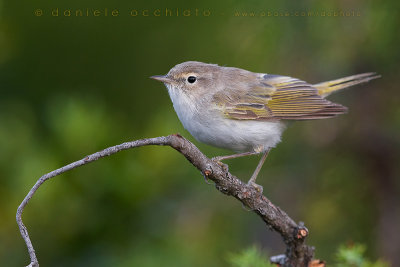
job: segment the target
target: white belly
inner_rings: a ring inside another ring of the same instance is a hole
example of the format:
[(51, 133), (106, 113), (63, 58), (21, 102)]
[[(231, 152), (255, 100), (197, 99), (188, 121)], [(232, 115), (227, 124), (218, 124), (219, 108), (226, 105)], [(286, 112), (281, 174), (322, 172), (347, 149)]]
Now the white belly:
[(176, 112), (185, 129), (189, 131), (198, 141), (214, 146), (223, 148), (239, 152), (247, 152), (252, 151), (261, 152), (266, 150), (271, 147), (275, 147), (281, 140), (281, 135), (284, 129), (284, 124), (280, 122), (271, 122), (247, 120), (236, 120), (225, 118), (221, 111), (209, 109), (199, 109), (199, 105), (195, 105), (184, 94), (175, 94), (174, 90), (169, 90), (170, 95)]

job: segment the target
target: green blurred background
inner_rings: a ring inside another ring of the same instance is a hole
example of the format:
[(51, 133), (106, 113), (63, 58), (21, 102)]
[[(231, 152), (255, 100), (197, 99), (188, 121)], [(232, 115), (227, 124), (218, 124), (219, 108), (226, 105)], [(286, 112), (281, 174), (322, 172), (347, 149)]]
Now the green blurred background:
[[(332, 262), (337, 247), (342, 243), (359, 242), (367, 245), (369, 257), (390, 260), (394, 266), (400, 266), (400, 198), (400, 167), (399, 34), (399, 1), (257, 1), (205, 1), (194, 4), (183, 1), (49, 1), (0, 1), (0, 262), (2, 266), (22, 266), (30, 261), (15, 221), (16, 209), (30, 188), (41, 175), (106, 147), (135, 139), (180, 133), (191, 140), (210, 157), (230, 153), (198, 143), (181, 126), (163, 85), (147, 78), (152, 75), (164, 74), (174, 65), (190, 59), (244, 68), (253, 71), (294, 76), (313, 83), (369, 71), (379, 72), (383, 78), (329, 97), (351, 108), (349, 113), (334, 119), (293, 123), (285, 133), (282, 143), (271, 152), (258, 180), (267, 196), (297, 221), (304, 221), (310, 232), (308, 243), (316, 247), (316, 257)], [(146, 147), (123, 152), (74, 170), (45, 183), (30, 202), (23, 216), (42, 266), (227, 266), (227, 255), (256, 244), (271, 255), (284, 252), (284, 245), (278, 234), (271, 232), (257, 216), (243, 208), (239, 202), (218, 192), (177, 152), (167, 147)], [(231, 172), (246, 181), (259, 161), (257, 157), (229, 161)], [(108, 16), (63, 16), (63, 10), (108, 9)], [(332, 11), (351, 12), (340, 16), (327, 16)], [(119, 16), (111, 17), (110, 11), (118, 8)], [(51, 16), (51, 10), (58, 8), (59, 16)], [(314, 12), (313, 16), (301, 16), (303, 12)], [(190, 10), (190, 16), (183, 16), (183, 10)], [(166, 17), (165, 8), (174, 12)], [(151, 14), (158, 8), (161, 16)], [(130, 17), (131, 9), (139, 13)]]

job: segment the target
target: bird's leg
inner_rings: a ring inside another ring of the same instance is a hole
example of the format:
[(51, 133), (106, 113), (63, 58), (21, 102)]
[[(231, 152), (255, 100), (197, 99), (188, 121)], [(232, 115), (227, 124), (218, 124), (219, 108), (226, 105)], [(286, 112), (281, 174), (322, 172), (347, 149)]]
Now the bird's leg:
[(212, 158), (212, 160), (217, 161), (222, 161), (222, 160), (238, 158), (240, 157), (253, 155), (258, 154), (259, 154), (259, 152), (255, 152), (254, 151), (250, 152), (247, 152), (241, 153), (230, 155), (223, 156), (219, 156)]
[(247, 184), (252, 186), (255, 187), (261, 194), (263, 191), (263, 187), (255, 183), (257, 177), (268, 155), (269, 151), (269, 149), (265, 151), (260, 160), (255, 170)]
[(223, 156), (219, 156), (212, 158), (212, 160), (217, 162), (219, 165), (223, 167), (225, 171), (228, 171), (228, 165), (224, 164), (221, 162), (222, 160), (231, 159), (247, 156), (258, 154), (259, 154), (259, 152), (255, 152), (254, 151), (250, 152), (247, 152), (230, 155)]

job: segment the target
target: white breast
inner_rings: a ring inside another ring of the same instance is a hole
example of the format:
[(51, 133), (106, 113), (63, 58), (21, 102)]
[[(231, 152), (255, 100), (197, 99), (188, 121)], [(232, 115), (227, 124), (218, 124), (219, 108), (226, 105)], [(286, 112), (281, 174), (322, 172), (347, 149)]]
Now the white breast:
[(211, 103), (205, 103), (202, 105), (196, 104), (196, 101), (192, 100), (185, 94), (167, 86), (175, 110), (183, 126), (199, 141), (210, 145), (227, 149), (239, 152), (255, 151), (259, 152), (264, 151), (271, 147), (275, 147), (281, 140), (281, 135), (284, 129), (284, 124), (280, 122), (272, 122), (245, 120), (234, 120), (225, 118), (221, 111), (213, 108)]

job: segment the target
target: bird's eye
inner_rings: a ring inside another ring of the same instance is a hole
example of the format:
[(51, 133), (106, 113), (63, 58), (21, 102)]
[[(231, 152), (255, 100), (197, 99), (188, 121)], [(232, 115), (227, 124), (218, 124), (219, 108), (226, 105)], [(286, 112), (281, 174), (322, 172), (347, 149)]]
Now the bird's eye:
[(187, 79), (188, 82), (190, 83), (194, 83), (196, 81), (196, 77), (194, 76), (189, 76)]

